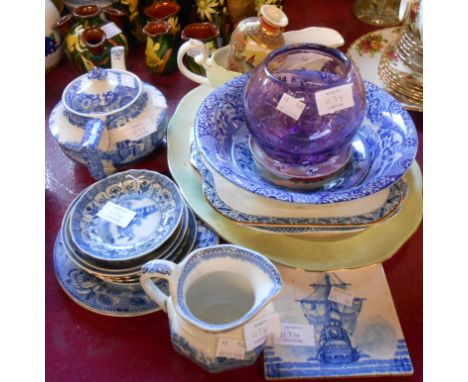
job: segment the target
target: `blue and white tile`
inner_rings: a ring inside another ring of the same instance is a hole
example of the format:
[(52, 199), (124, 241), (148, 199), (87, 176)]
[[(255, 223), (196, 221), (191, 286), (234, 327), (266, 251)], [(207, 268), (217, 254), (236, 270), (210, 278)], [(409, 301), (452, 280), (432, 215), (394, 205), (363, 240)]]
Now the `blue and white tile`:
[[(413, 367), (382, 265), (378, 264), (364, 268), (331, 272), (305, 272), (281, 266), (278, 267), (284, 282), (283, 290), (274, 302), (282, 323), (298, 324), (313, 328), (313, 338), (308, 338), (312, 342), (304, 346), (280, 345), (273, 342), (264, 350), (265, 378), (270, 379), (336, 377), (391, 375), (408, 375), (413, 373)], [(338, 288), (347, 293), (350, 301), (340, 303), (329, 297), (333, 288)]]

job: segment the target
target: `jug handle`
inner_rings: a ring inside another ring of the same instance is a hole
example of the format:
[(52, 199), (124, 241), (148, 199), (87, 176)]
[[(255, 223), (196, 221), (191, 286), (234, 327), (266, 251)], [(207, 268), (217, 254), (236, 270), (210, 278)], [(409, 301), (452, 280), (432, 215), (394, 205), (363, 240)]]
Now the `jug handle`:
[(208, 62), (209, 52), (205, 45), (202, 41), (194, 39), (190, 39), (180, 46), (177, 57), (177, 62), (179, 69), (182, 73), (186, 77), (193, 81), (201, 84), (210, 86), (209, 80), (205, 77), (194, 73), (187, 69), (183, 62), (183, 58), (185, 54), (187, 54), (192, 57), (193, 57), (196, 63), (203, 66), (206, 69), (208, 69)]
[(126, 69), (125, 56), (125, 48), (122, 46), (116, 46), (111, 48), (110, 54), (111, 58), (111, 65), (112, 69), (128, 70)]
[(162, 292), (160, 288), (153, 281), (154, 278), (167, 280), (170, 283), (172, 279), (172, 275), (177, 265), (171, 261), (155, 259), (143, 265), (140, 278), (140, 284), (149, 297), (153, 300), (167, 313), (167, 308), (166, 303), (169, 296)]
[(87, 167), (92, 177), (99, 180), (105, 178), (107, 175), (104, 165), (102, 155), (99, 150), (98, 147), (104, 131), (106, 127), (104, 121), (97, 119), (92, 119), (86, 123), (85, 130), (80, 146), (83, 152)]

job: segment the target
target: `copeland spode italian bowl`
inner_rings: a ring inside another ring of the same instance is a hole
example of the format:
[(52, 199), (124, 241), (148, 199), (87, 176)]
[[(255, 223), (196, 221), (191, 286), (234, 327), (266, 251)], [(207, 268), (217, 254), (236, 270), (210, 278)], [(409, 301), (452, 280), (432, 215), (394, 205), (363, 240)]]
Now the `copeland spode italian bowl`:
[[(96, 183), (87, 189), (80, 197), (70, 214), (70, 232), (73, 242), (82, 254), (94, 262), (99, 261), (107, 263), (128, 264), (137, 260), (154, 251), (166, 242), (172, 235), (178, 227), (183, 215), (185, 204), (176, 185), (167, 177), (154, 171), (142, 170), (129, 170), (108, 177)], [(125, 226), (101, 214), (109, 206), (118, 206), (119, 211), (123, 211), (133, 216)]]
[(90, 173), (95, 179), (101, 179), (117, 171), (117, 169), (130, 164), (153, 152), (162, 143), (165, 136), (167, 124), (167, 103), (161, 92), (152, 85), (143, 82), (134, 74), (125, 70), (123, 47), (115, 47), (111, 49), (112, 69), (95, 68), (71, 82), (65, 89), (61, 100), (52, 111), (49, 120), (49, 127), (52, 134), (65, 154), (72, 159), (87, 166)]
[(352, 159), (340, 177), (316, 190), (305, 191), (288, 189), (273, 184), (264, 178), (256, 167), (248, 144), (250, 136), (243, 111), (243, 91), (249, 78), (245, 75), (233, 79), (210, 93), (202, 103), (195, 118), (194, 133), (197, 145), (208, 167), (230, 182), (254, 194), (281, 201), (293, 203), (320, 204), (336, 203), (353, 200), (372, 195), (390, 186), (404, 175), (415, 158), (418, 142), (416, 129), (410, 116), (398, 101), (382, 89), (366, 81), (366, 115), (353, 142)]
[[(389, 192), (387, 197), (383, 204), (371, 212), (349, 216), (321, 217), (320, 218), (276, 217), (243, 213), (236, 210), (221, 200), (217, 193), (217, 190), (211, 173), (204, 164), (198, 154), (192, 155), (193, 160), (191, 162), (200, 174), (203, 181), (203, 189), (205, 197), (212, 207), (218, 212), (229, 219), (240, 224), (256, 227), (261, 227), (269, 229), (274, 228), (289, 228), (288, 233), (292, 234), (296, 232), (301, 234), (316, 231), (351, 229), (364, 229), (373, 225), (384, 222), (396, 213), (405, 199), (407, 192), (407, 185), (405, 181), (401, 179), (389, 188)], [(285, 232), (285, 230), (279, 230), (279, 232)]]

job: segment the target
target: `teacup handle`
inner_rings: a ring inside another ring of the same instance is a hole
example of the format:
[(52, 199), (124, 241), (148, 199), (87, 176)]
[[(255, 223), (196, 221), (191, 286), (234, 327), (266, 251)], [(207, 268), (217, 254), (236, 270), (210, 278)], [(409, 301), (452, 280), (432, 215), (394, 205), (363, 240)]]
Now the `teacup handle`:
[(190, 39), (180, 46), (177, 57), (177, 62), (179, 69), (183, 75), (195, 82), (199, 83), (203, 85), (210, 85), (209, 81), (206, 77), (196, 74), (192, 72), (184, 65), (183, 61), (183, 57), (187, 54), (192, 57), (193, 57), (196, 63), (203, 66), (206, 69), (208, 69), (207, 61), (209, 57), (209, 52), (205, 45), (202, 41), (194, 39)]
[(153, 279), (164, 279), (171, 283), (172, 275), (176, 267), (176, 264), (170, 261), (164, 260), (152, 260), (143, 265), (140, 278), (140, 284), (149, 297), (153, 300), (166, 312), (167, 312), (166, 302), (169, 297), (155, 284)]

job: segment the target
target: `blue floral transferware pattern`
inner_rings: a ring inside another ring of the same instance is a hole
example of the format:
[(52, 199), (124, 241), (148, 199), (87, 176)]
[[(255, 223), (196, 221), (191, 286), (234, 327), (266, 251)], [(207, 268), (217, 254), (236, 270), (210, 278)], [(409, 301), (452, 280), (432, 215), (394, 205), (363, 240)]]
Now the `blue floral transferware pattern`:
[(94, 67), (90, 72), (79, 77), (68, 85), (63, 94), (62, 100), (67, 108), (77, 115), (86, 116), (95, 116), (112, 112), (117, 112), (126, 108), (136, 101), (142, 92), (142, 84), (138, 77), (127, 71)]
[[(217, 194), (213, 176), (204, 164), (202, 160), (195, 144), (192, 145), (191, 161), (201, 176), (203, 181), (203, 189), (205, 197), (214, 209), (229, 219), (241, 224), (245, 224), (264, 227), (258, 227), (280, 233), (305, 233), (317, 231), (337, 230), (341, 229), (344, 231), (362, 229), (378, 222), (382, 222), (395, 215), (398, 211), (407, 194), (407, 185), (405, 181), (401, 179), (391, 186), (389, 194), (384, 204), (379, 208), (371, 212), (365, 214), (346, 217), (306, 218), (286, 218), (250, 215), (235, 210), (222, 201)], [(301, 228), (296, 226), (318, 226), (316, 227), (303, 227)], [(280, 227), (281, 226), (295, 226), (293, 227)]]
[[(75, 264), (71, 259), (62, 241), (62, 232), (58, 233), (54, 249), (54, 268), (56, 276), (60, 285), (67, 295), (79, 305), (95, 313), (112, 316), (135, 316), (152, 313), (161, 309), (155, 302), (150, 299), (142, 289), (139, 283), (130, 284), (110, 282), (105, 281), (88, 273)], [(216, 244), (220, 238), (208, 227), (202, 222), (198, 222), (199, 226), (205, 234), (198, 235), (194, 247), (199, 248)], [(167, 292), (167, 282), (161, 281), (157, 285)]]
[[(265, 379), (336, 377), (391, 375), (412, 375), (413, 368), (382, 266), (378, 264), (360, 269), (331, 272), (303, 272), (280, 266), (280, 271), (284, 281), (284, 289), (275, 301), (275, 307), (279, 313), (282, 324), (288, 323), (313, 327), (313, 339), (307, 346), (299, 346), (271, 343), (264, 349)], [(349, 295), (349, 301), (344, 301), (331, 297), (335, 289), (346, 291)]]
[(206, 223), (202, 222), (201, 220), (197, 218), (197, 244), (198, 242), (200, 247), (205, 247), (217, 245), (219, 244), (219, 237), (212, 229), (208, 227)]
[[(113, 175), (94, 184), (83, 193), (70, 215), (70, 231), (73, 242), (82, 253), (94, 259), (110, 261), (117, 261), (135, 259), (157, 249), (162, 244), (171, 236), (179, 224), (183, 214), (184, 203), (177, 187), (170, 179), (158, 173), (145, 170), (131, 170)], [(135, 216), (125, 228), (120, 227), (101, 218), (96, 216), (108, 201), (137, 212)]]
[(418, 144), (417, 133), (412, 119), (399, 102), (386, 92), (372, 83), (366, 82), (366, 91), (367, 109), (365, 119), (358, 133), (359, 139), (369, 156), (370, 160), (365, 177), (357, 182), (349, 182), (348, 178), (355, 178), (353, 171), (340, 181), (327, 184), (319, 189), (311, 191), (289, 190), (272, 184), (265, 180), (256, 168), (248, 146), (248, 133), (242, 107), (244, 88), (248, 77), (244, 75), (230, 81), (214, 91), (205, 99), (198, 111), (195, 121), (195, 137), (204, 159), (208, 162), (209, 166), (229, 181), (255, 194), (282, 201), (294, 203), (323, 204), (352, 200), (371, 195), (393, 184), (405, 174), (415, 157)]
[[(117, 171), (118, 168), (129, 165), (154, 151), (164, 142), (168, 118), (166, 100), (162, 93), (152, 85), (143, 82), (135, 75), (125, 70), (94, 68), (91, 72), (78, 78), (70, 83), (63, 93), (62, 100), (54, 108), (49, 119), (49, 129), (66, 155), (72, 159), (87, 166), (94, 179), (101, 179)], [(120, 54), (122, 47), (115, 47), (110, 51), (113, 56)]]
[(209, 372), (215, 373), (254, 364), (259, 354), (260, 354), (264, 347), (263, 344), (249, 351), (244, 353), (244, 359), (242, 360), (224, 357), (208, 357), (201, 351), (190, 345), (190, 342), (182, 336), (171, 330), (171, 341), (176, 351), (190, 359), (190, 360)]

